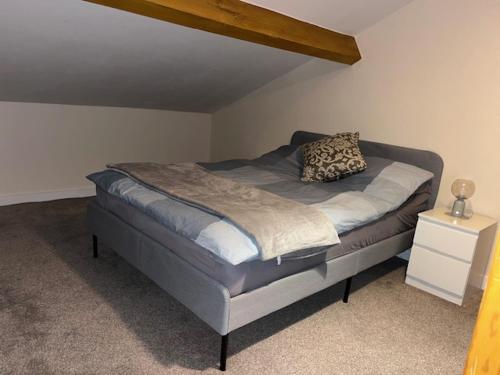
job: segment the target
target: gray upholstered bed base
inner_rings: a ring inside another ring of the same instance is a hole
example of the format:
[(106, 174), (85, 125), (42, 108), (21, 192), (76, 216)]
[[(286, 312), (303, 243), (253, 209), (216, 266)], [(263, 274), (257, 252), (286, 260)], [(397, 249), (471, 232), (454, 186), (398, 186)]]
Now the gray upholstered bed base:
[(308, 270), (275, 281), (267, 285), (231, 298), (226, 287), (190, 265), (167, 248), (103, 208), (94, 201), (88, 206), (88, 224), (92, 233), (151, 279), (163, 289), (183, 304), (222, 336), (236, 329), (350, 277), (407, 249), (411, 246), (414, 230), (411, 230), (344, 256), (339, 257)]
[[(97, 256), (97, 238), (113, 249), (157, 284), (189, 309), (222, 336), (220, 369), (225, 370), (227, 352), (228, 334), (238, 328), (348, 278), (346, 292), (349, 288), (351, 277), (368, 268), (382, 262), (407, 249), (411, 246), (414, 230), (410, 230), (346, 255), (330, 260), (315, 267), (283, 278), (251, 291), (232, 297), (226, 287), (179, 257), (174, 252), (103, 208), (94, 200), (88, 207), (88, 221), (89, 227), (94, 236), (94, 256)], [(433, 207), (439, 187), (443, 165), (441, 158), (436, 153), (365, 141), (360, 141), (360, 147), (365, 155), (380, 156), (415, 165), (433, 172), (435, 176), (432, 182), (432, 194), (429, 200), (429, 208)], [(324, 137), (324, 135), (299, 131), (293, 135), (291, 143), (298, 145)]]

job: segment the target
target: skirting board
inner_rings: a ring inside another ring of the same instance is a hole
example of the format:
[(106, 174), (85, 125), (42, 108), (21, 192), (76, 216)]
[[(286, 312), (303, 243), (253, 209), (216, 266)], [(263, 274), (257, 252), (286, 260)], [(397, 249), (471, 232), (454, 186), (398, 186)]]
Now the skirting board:
[(471, 273), (469, 277), (469, 283), (474, 286), (483, 290), (486, 288), (488, 277), (487, 275), (483, 275), (479, 273), (473, 272), (471, 270)]
[[(85, 197), (96, 196), (95, 187), (86, 187), (82, 188), (59, 190), (31, 193), (20, 193), (0, 195), (0, 206), (5, 206), (23, 203), (48, 201), (61, 199)], [(487, 281), (487, 275), (473, 274), (472, 273), (470, 283), (479, 288), (484, 289)], [(399, 257), (408, 261), (410, 249), (405, 252), (400, 254)]]
[(40, 192), (24, 193), (20, 193), (8, 194), (0, 195), (0, 206), (4, 206), (18, 204), (22, 203), (37, 202), (49, 201), (61, 199), (74, 198), (87, 197), (96, 195), (95, 187), (84, 187), (82, 188), (76, 188), (61, 190), (48, 191)]

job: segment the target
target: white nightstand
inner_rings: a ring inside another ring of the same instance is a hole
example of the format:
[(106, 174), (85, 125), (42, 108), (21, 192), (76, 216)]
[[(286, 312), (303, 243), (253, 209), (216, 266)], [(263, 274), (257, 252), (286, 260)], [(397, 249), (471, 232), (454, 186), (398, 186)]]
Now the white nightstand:
[(446, 208), (439, 208), (420, 213), (406, 276), (406, 283), (457, 304), (461, 305), (467, 288), (468, 283), (480, 288), (488, 263), (489, 255), (494, 242), (497, 224), (494, 219), (476, 214), (469, 219), (458, 219), (448, 215)]

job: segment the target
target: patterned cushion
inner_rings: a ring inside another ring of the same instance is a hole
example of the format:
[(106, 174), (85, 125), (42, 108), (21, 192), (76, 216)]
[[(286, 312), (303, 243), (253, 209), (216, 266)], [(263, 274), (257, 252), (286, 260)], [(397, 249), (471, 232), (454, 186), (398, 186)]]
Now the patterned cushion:
[(359, 133), (339, 133), (333, 136), (327, 137), (317, 141), (302, 145), (304, 156), (304, 166), (301, 180), (307, 182), (324, 182), (337, 180), (362, 171), (366, 169), (367, 165), (362, 155), (358, 145), (359, 137)]

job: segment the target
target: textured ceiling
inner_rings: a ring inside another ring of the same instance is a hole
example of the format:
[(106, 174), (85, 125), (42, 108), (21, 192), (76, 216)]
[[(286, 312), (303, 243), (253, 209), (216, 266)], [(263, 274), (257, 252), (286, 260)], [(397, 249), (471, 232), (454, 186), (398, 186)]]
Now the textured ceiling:
[[(308, 57), (224, 37), (163, 22), (77, 0), (2, 0), (0, 7), (0, 101), (11, 101), (149, 108), (204, 112), (212, 112), (244, 96), (250, 92), (307, 61)], [(286, 0), (252, 0), (256, 4), (276, 10), (307, 21), (344, 32), (355, 33), (378, 21), (389, 13), (406, 4), (410, 0)]]

